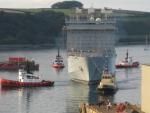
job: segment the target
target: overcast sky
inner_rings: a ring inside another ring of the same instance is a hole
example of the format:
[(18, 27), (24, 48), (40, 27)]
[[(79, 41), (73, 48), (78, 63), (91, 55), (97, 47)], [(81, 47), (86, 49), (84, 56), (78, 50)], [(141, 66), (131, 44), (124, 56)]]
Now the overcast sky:
[[(77, 0), (83, 3), (85, 8), (91, 7), (91, 6), (95, 8), (99, 8), (108, 7), (118, 9), (118, 8), (130, 10), (146, 11), (150, 12), (150, 0)], [(63, 0), (0, 0), (0, 8), (49, 8), (52, 4), (60, 1), (65, 1)]]

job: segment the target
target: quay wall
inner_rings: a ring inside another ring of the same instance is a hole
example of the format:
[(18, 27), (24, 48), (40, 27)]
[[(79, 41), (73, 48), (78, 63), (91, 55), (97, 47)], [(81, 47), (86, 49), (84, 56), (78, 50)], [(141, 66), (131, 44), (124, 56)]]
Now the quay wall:
[(142, 77), (141, 83), (141, 87), (142, 85), (141, 90), (141, 107), (142, 111), (144, 111), (146, 113), (150, 113), (150, 92), (149, 88), (150, 84), (150, 65), (142, 65), (142, 70), (141, 79)]

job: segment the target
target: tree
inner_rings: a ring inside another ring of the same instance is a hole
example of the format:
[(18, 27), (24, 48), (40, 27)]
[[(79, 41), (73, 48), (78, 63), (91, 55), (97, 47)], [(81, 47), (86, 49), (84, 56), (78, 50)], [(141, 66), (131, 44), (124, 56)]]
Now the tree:
[(40, 11), (42, 12), (30, 13), (16, 13), (4, 12), (0, 12), (0, 44), (39, 44), (48, 43), (55, 44), (55, 39), (61, 32), (62, 28), (65, 23), (65, 16), (63, 13), (51, 11)]
[(82, 8), (83, 6), (84, 5), (80, 2), (76, 1), (64, 1), (62, 2), (58, 2), (52, 5), (51, 7), (57, 9), (72, 9), (78, 7), (78, 8)]

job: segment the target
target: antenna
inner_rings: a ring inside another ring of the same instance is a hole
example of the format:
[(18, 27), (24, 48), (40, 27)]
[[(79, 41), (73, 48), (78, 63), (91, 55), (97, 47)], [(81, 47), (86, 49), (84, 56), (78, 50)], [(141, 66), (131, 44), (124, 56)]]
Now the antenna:
[(91, 6), (92, 8), (94, 4), (94, 3), (92, 1)]
[(94, 7), (95, 0), (92, 0), (91, 7)]
[(59, 53), (60, 49), (58, 46), (58, 53), (57, 57), (60, 57)]
[(125, 61), (128, 62), (128, 49), (127, 49)]

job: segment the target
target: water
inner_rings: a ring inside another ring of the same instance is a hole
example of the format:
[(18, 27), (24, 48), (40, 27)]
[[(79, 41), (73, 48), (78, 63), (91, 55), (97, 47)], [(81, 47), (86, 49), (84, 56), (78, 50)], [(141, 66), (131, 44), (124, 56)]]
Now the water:
[[(10, 56), (25, 56), (29, 58), (32, 58), (40, 64), (40, 71), (36, 74), (41, 74), (43, 79), (48, 79), (56, 81), (54, 87), (31, 88), (9, 89), (0, 89), (0, 113), (79, 113), (78, 107), (80, 103), (85, 102), (95, 103), (103, 99), (109, 99), (114, 102), (119, 102), (126, 101), (130, 102), (134, 104), (140, 104), (141, 101), (140, 96), (140, 82), (141, 78), (140, 73), (141, 73), (140, 68), (130, 69), (120, 69), (116, 70), (117, 74), (117, 82), (119, 89), (115, 95), (111, 96), (102, 96), (97, 92), (96, 87), (98, 86), (90, 86), (72, 82), (69, 77), (67, 70), (67, 55), (65, 50), (61, 50), (60, 53), (63, 56), (65, 65), (66, 66), (63, 70), (59, 71), (56, 70), (51, 67), (52, 62), (55, 57), (57, 53), (57, 49), (48, 49), (44, 50), (30, 50), (8, 51), (0, 51), (0, 61), (4, 60)], [(117, 54), (117, 58), (116, 62), (125, 58), (127, 48), (130, 54), (128, 55), (133, 57), (133, 59), (137, 60), (141, 63), (150, 63), (150, 51), (144, 51), (144, 46), (126, 46), (122, 47), (117, 47), (116, 50)], [(8, 79), (17, 80), (17, 72), (13, 72), (1, 71), (0, 73), (0, 77), (6, 78)]]

